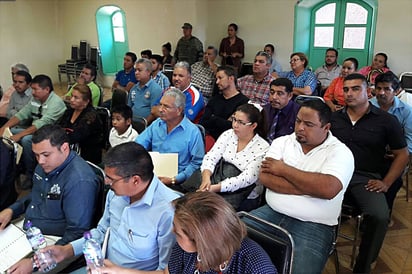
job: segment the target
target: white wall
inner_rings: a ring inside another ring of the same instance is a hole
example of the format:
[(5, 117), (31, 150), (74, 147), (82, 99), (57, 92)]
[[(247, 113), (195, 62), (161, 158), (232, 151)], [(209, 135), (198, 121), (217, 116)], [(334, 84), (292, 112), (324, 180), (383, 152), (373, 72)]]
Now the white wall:
[[(293, 42), (294, 6), (297, 1), (287, 0), (122, 0), (35, 0), (18, 0), (14, 2), (0, 2), (0, 84), (5, 88), (11, 83), (10, 74), (10, 65), (17, 62), (24, 62), (30, 67), (32, 74), (46, 73), (57, 81), (57, 65), (69, 58), (71, 45), (85, 39), (93, 46), (98, 46), (95, 19), (95, 12), (100, 6), (110, 4), (118, 5), (126, 14), (130, 50), (137, 52), (150, 47), (154, 52), (160, 53), (161, 45), (170, 41), (174, 50), (177, 41), (182, 34), (181, 27), (184, 22), (191, 22), (194, 27), (192, 33), (204, 42), (204, 46), (213, 45), (218, 47), (221, 39), (226, 36), (227, 25), (233, 21), (239, 25), (238, 36), (245, 40), (246, 54), (244, 61), (251, 61), (255, 53), (262, 48), (265, 43), (273, 43), (277, 47), (278, 57), (284, 69), (288, 67), (289, 54), (293, 51)], [(412, 71), (412, 37), (409, 32), (412, 27), (412, 0), (380, 0), (376, 33), (375, 52), (382, 51), (389, 55), (389, 65), (397, 73), (404, 71)]]

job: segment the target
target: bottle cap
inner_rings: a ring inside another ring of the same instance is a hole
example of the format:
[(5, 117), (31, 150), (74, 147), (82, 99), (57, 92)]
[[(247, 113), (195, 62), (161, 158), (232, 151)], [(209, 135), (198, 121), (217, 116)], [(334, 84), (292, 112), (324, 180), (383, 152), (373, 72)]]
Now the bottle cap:
[(85, 231), (83, 235), (83, 236), (85, 239), (89, 239), (92, 238), (91, 233), (90, 231)]
[(28, 220), (25, 225), (26, 230), (27, 229), (31, 227), (32, 227), (32, 222), (29, 220)]

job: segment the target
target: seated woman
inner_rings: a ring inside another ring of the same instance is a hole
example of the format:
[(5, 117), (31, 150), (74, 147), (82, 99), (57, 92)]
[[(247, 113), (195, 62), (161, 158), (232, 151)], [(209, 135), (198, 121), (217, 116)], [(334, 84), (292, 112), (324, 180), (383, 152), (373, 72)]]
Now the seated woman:
[(374, 57), (372, 64), (370, 66), (366, 66), (360, 69), (359, 73), (365, 76), (370, 86), (374, 86), (376, 76), (380, 74), (384, 73), (390, 70), (387, 65), (388, 56), (384, 53), (377, 53)]
[(159, 273), (184, 274), (203, 273), (207, 274), (218, 273), (239, 273), (272, 274), (277, 273), (275, 266), (271, 263), (270, 259), (266, 253), (257, 243), (246, 237), (246, 227), (228, 203), (221, 196), (208, 192), (189, 193), (173, 202), (175, 208), (175, 212), (173, 224), (177, 242), (173, 248), (167, 269), (149, 272), (123, 269), (114, 265), (109, 260), (104, 261), (105, 266), (100, 269), (102, 273), (115, 273), (119, 274), (126, 273)]
[(295, 52), (290, 55), (290, 63), (291, 71), (275, 72), (273, 74), (275, 78), (282, 77), (287, 78), (292, 81), (294, 87), (293, 90), (294, 97), (301, 95), (313, 95), (316, 89), (317, 85), (317, 79), (315, 74), (311, 71), (307, 69), (308, 64), (309, 62), (307, 57), (304, 53), (300, 52)]
[(343, 82), (345, 77), (350, 74), (355, 72), (358, 68), (358, 60), (355, 58), (346, 58), (343, 63), (340, 76), (334, 79), (329, 86), (325, 92), (324, 97), (325, 102), (333, 112), (342, 109), (346, 104), (344, 100), (343, 93)]
[(60, 120), (58, 124), (64, 128), (65, 128), (69, 138), (70, 144), (78, 144), (80, 149), (80, 154), (84, 160), (97, 164), (101, 163), (102, 149), (104, 141), (103, 138), (103, 125), (97, 113), (92, 105), (91, 89), (86, 85), (82, 84), (78, 84), (73, 87), (72, 96), (70, 99), (70, 108), (67, 109)]
[[(206, 191), (217, 192), (223, 195), (232, 205), (236, 210), (250, 210), (257, 207), (260, 201), (259, 197), (262, 192), (262, 186), (260, 185), (254, 188), (257, 181), (261, 162), (269, 146), (265, 139), (263, 117), (260, 111), (253, 104), (245, 104), (238, 107), (230, 119), (232, 122), (232, 128), (224, 132), (218, 139), (210, 151), (204, 157), (201, 168), (201, 184), (198, 191)], [(220, 181), (213, 184), (211, 179), (212, 175), (218, 168), (218, 163), (221, 159), (227, 163), (233, 164), (239, 171), (238, 175), (230, 177), (224, 178)], [(240, 204), (249, 204), (246, 208)]]

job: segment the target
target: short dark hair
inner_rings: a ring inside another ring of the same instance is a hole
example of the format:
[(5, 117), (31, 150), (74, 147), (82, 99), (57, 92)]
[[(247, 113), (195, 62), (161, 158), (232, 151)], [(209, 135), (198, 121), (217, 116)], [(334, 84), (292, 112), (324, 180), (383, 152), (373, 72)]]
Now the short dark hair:
[(147, 49), (140, 52), (141, 55), (147, 55), (150, 59), (152, 55), (152, 51), (149, 49)]
[(161, 56), (157, 54), (154, 54), (149, 58), (152, 59), (156, 60), (156, 62), (162, 65), (163, 65), (163, 60), (162, 56)]
[(171, 44), (172, 43), (168, 42), (162, 45), (162, 47), (165, 47), (170, 53), (172, 51)]
[(234, 23), (231, 23), (231, 25), (230, 23), (228, 27), (233, 27), (233, 28), (237, 33), (238, 29), (238, 25)]
[(400, 87), (400, 81), (398, 77), (391, 71), (389, 71), (378, 75), (375, 79), (375, 87), (376, 87), (378, 83), (391, 83), (391, 85), (394, 91), (397, 91)]
[(153, 170), (154, 168), (151, 156), (148, 153), (143, 146), (134, 142), (128, 142), (116, 146), (109, 149), (105, 155), (103, 162), (105, 167), (116, 168), (116, 175), (123, 177), (131, 176), (135, 175), (139, 175), (143, 181), (151, 181), (154, 175)]
[(33, 133), (32, 138), (32, 142), (33, 144), (37, 144), (45, 140), (49, 140), (50, 144), (54, 147), (60, 148), (64, 143), (69, 143), (69, 139), (67, 134), (66, 132), (61, 126), (52, 124), (54, 125), (46, 125), (42, 127)]
[(38, 75), (37, 75), (32, 79), (31, 84), (38, 84), (42, 89), (49, 88), (50, 92), (54, 90), (53, 87), (52, 81), (50, 77), (46, 75), (42, 74)]
[(15, 75), (22, 76), (25, 78), (25, 82), (28, 84), (30, 84), (32, 81), (32, 75), (31, 77), (30, 73), (27, 72), (22, 70), (20, 70), (16, 72)]
[(328, 123), (330, 122), (331, 117), (332, 113), (330, 108), (324, 103), (320, 97), (317, 101), (317, 99), (304, 101), (301, 105), (301, 108), (306, 107), (314, 110), (318, 112), (318, 115), (322, 126), (324, 126)]
[(353, 63), (355, 68), (355, 72), (358, 68), (358, 61), (357, 59), (353, 57), (348, 57), (350, 58), (346, 58), (344, 61), (344, 62), (349, 61)]
[(213, 46), (208, 46), (207, 49), (209, 50), (213, 50), (215, 56), (219, 55), (218, 54), (218, 52), (217, 48), (216, 48)]
[(277, 78), (270, 83), (270, 87), (275, 86), (283, 86), (285, 87), (285, 91), (289, 93), (293, 92), (293, 83), (287, 78)]
[(125, 104), (121, 104), (119, 105), (115, 105), (111, 110), (111, 115), (113, 115), (115, 113), (120, 114), (125, 120), (130, 119), (132, 119), (133, 113), (131, 107)]
[(386, 68), (388, 68), (387, 61), (388, 61), (388, 57), (387, 54), (386, 54), (382, 52), (375, 54), (375, 56), (382, 56), (384, 59), (384, 63), (385, 61), (384, 66)]
[(272, 49), (271, 50), (273, 53), (275, 50), (275, 49), (274, 45), (269, 43), (270, 44), (266, 44), (264, 47), (264, 48), (268, 47)]
[(96, 67), (97, 66), (95, 66), (90, 63), (86, 63), (83, 68), (89, 69), (91, 72), (92, 77), (92, 81), (94, 81), (96, 77), (97, 72)]
[(221, 71), (225, 71), (224, 72), (228, 77), (233, 76), (234, 78), (235, 85), (237, 82), (237, 73), (234, 67), (232, 66), (227, 65), (223, 65), (223, 66), (218, 67), (217, 72)]
[(247, 103), (242, 105), (241, 105), (236, 108), (236, 112), (239, 111), (245, 114), (248, 118), (249, 122), (256, 123), (257, 123), (257, 127), (255, 128), (254, 133), (259, 135), (263, 138), (266, 138), (266, 129), (264, 115), (255, 105)]
[(326, 50), (326, 54), (328, 51), (332, 51), (335, 52), (336, 57), (338, 57), (338, 51), (334, 48), (329, 48)]
[(353, 73), (348, 75), (344, 78), (344, 81), (353, 80), (362, 80), (365, 85), (367, 86), (367, 80), (365, 76), (361, 74), (357, 73)]
[(135, 63), (137, 61), (137, 57), (135, 53), (133, 52), (126, 52), (125, 56), (127, 56), (131, 57), (133, 63)]

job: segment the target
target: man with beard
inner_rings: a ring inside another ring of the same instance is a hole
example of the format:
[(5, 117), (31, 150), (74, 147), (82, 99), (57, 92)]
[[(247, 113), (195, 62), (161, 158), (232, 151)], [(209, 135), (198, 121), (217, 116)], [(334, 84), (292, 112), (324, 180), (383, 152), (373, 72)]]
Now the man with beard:
[(322, 89), (322, 91), (325, 91), (329, 86), (333, 79), (334, 79), (340, 76), (341, 68), (341, 64), (340, 66), (337, 62), (338, 56), (338, 52), (336, 49), (332, 48), (328, 48), (326, 51), (325, 58), (325, 64), (320, 67), (316, 69), (315, 74), (317, 78), (321, 83)]
[(285, 78), (278, 78), (270, 83), (270, 95), (269, 99), (270, 103), (262, 107), (266, 116), (268, 133), (267, 140), (271, 143), (275, 139), (281, 136), (288, 135), (293, 133), (295, 124), (296, 116), (299, 110), (299, 105), (292, 100), (293, 96), (293, 84), (289, 79)]

